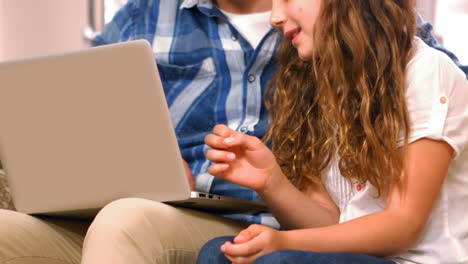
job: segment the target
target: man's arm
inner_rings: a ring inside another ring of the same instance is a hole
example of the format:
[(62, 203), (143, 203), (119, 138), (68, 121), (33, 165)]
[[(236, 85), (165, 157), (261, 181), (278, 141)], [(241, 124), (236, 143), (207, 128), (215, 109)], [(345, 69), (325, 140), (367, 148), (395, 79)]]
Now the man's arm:
[(126, 41), (131, 38), (130, 30), (133, 24), (135, 12), (132, 11), (135, 9), (135, 0), (129, 0), (114, 16), (112, 20), (107, 24), (105, 26), (100, 34), (96, 36), (93, 42), (93, 46), (97, 46), (104, 45)]

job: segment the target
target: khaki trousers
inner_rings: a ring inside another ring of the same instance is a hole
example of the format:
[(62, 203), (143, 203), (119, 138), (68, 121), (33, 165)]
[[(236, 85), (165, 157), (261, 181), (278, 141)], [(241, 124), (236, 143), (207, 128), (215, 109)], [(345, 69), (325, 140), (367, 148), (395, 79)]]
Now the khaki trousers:
[(199, 251), (206, 241), (218, 236), (229, 235), (235, 235), (248, 225), (217, 216), (192, 210), (179, 208), (156, 202), (142, 199), (130, 198), (114, 201), (101, 210), (90, 227), (84, 243), (82, 264), (101, 264), (105, 263), (120, 264), (129, 263), (150, 264), (176, 264), (195, 263)]
[(81, 256), (81, 249), (85, 233), (90, 223), (85, 221), (79, 221), (65, 220), (50, 218), (38, 218), (13, 211), (0, 209), (0, 264), (76, 264), (80, 262)]
[[(115, 201), (103, 208), (91, 225), (85, 239), (85, 234), (90, 223), (86, 221), (63, 220), (43, 217), (39, 218), (8, 210), (0, 210), (0, 264), (75, 264), (97, 264), (146, 263), (157, 264), (166, 263), (177, 264), (194, 263), (198, 253), (203, 244), (212, 238), (225, 235), (235, 235), (248, 225), (213, 215), (192, 210), (173, 207), (165, 204), (141, 199), (130, 198)], [(83, 256), (81, 249), (84, 241)]]

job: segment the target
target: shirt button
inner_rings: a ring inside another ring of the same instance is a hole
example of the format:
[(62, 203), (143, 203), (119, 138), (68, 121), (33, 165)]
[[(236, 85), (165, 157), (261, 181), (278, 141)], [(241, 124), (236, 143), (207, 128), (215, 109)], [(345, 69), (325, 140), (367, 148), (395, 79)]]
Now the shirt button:
[(356, 189), (358, 192), (362, 190), (362, 185), (361, 184), (357, 184), (356, 187)]
[(256, 77), (252, 74), (251, 73), (248, 77), (248, 81), (251, 83), (255, 81), (256, 79)]
[(231, 37), (231, 38), (233, 41), (237, 41), (238, 40), (237, 36), (233, 34)]
[(249, 131), (248, 127), (244, 126), (240, 128), (240, 132), (245, 133)]
[(440, 99), (440, 102), (441, 104), (445, 104), (447, 102), (447, 98), (444, 96), (443, 95)]

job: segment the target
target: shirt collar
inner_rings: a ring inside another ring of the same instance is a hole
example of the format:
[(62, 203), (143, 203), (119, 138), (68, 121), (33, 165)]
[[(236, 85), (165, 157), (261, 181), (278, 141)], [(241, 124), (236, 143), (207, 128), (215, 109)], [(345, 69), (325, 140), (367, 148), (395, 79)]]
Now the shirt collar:
[(218, 17), (222, 19), (227, 20), (225, 16), (217, 7), (213, 2), (212, 0), (184, 0), (181, 5), (179, 9), (191, 9), (196, 7), (200, 12), (209, 17)]
[(192, 8), (195, 6), (197, 6), (199, 8), (203, 8), (212, 9), (214, 6), (212, 0), (184, 0), (180, 7), (182, 9), (186, 8), (187, 9)]

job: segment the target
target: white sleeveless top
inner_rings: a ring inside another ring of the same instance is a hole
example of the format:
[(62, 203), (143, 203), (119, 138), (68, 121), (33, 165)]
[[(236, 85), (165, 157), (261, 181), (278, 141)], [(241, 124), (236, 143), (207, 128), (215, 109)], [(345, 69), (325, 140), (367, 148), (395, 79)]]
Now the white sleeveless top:
[[(454, 150), (454, 156), (440, 194), (424, 231), (417, 245), (406, 252), (388, 258), (400, 264), (412, 263), (443, 264), (468, 263), (468, 83), (465, 75), (451, 60), (448, 56), (428, 46), (418, 38), (413, 41), (415, 54), (407, 67), (407, 84), (406, 97), (411, 124), (410, 143), (422, 138), (427, 138), (446, 141)], [(336, 160), (329, 167), (324, 175), (324, 183), (330, 195), (340, 209), (340, 223), (383, 210), (385, 205), (380, 199), (375, 199), (376, 189), (370, 184), (361, 185), (352, 183), (341, 176)]]

